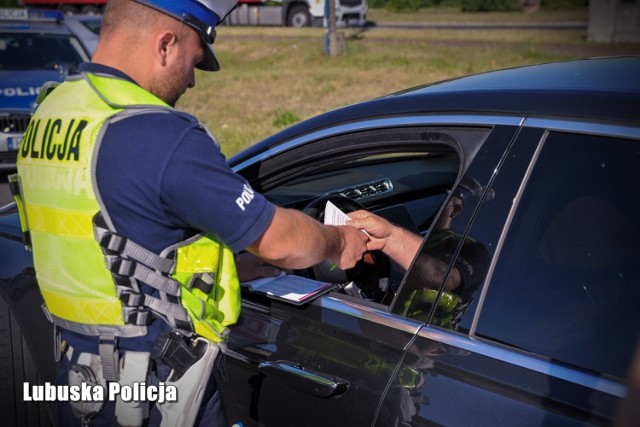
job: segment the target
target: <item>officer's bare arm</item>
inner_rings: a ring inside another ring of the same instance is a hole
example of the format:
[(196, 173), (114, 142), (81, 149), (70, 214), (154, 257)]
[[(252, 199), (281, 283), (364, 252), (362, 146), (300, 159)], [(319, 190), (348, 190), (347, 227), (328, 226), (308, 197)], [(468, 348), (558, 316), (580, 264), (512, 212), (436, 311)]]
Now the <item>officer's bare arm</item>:
[(361, 231), (351, 226), (341, 226), (337, 227), (325, 225), (296, 210), (277, 207), (274, 217), (270, 225), (260, 238), (250, 246), (248, 250), (276, 266), (293, 269), (305, 268), (318, 263), (326, 259), (332, 260), (338, 267), (345, 269), (353, 267), (361, 258), (366, 249), (367, 235)]

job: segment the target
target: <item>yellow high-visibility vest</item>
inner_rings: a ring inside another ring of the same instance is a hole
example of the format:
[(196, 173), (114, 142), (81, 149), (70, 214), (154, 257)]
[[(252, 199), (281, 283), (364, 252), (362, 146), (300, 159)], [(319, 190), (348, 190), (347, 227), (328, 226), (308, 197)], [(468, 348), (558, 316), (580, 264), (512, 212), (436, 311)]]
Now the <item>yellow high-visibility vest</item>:
[[(82, 334), (131, 337), (145, 335), (149, 312), (160, 316), (175, 328), (189, 335), (198, 335), (217, 342), (225, 338), (226, 326), (236, 322), (240, 309), (240, 292), (233, 253), (227, 246), (208, 235), (202, 234), (168, 248), (160, 254), (137, 255), (142, 249), (104, 223), (99, 227), (94, 227), (94, 222), (105, 209), (100, 203), (94, 178), (94, 168), (99, 145), (112, 119), (147, 109), (172, 111), (171, 107), (158, 98), (128, 80), (113, 77), (84, 73), (68, 79), (50, 92), (41, 102), (34, 114), (25, 133), (18, 156), (18, 174), (21, 191), (21, 219), (23, 230), (28, 231), (31, 243), (37, 280), (50, 318), (57, 325)], [(147, 295), (140, 295), (137, 283), (140, 279), (165, 294), (176, 297), (162, 302)], [(131, 245), (141, 250), (130, 251)], [(163, 268), (154, 268), (162, 262)]]

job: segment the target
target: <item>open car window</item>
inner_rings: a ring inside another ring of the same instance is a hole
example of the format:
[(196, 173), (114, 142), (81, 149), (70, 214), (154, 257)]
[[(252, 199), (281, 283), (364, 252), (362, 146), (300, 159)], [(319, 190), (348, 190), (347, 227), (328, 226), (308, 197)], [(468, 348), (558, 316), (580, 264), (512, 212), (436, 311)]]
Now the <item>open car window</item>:
[[(360, 208), (369, 210), (419, 235), (426, 233), (460, 175), (465, 147), (482, 144), (491, 130), (484, 128), (470, 128), (417, 127), (413, 128), (383, 129), (336, 136), (296, 147), (239, 172), (249, 179), (253, 187), (277, 205), (307, 211), (319, 199), (336, 196), (351, 201), (340, 208), (346, 212)], [(338, 293), (361, 300), (365, 303), (390, 304), (406, 272), (380, 254), (373, 253), (365, 258), (355, 269), (335, 275), (335, 269), (318, 266), (295, 273), (316, 279), (340, 284)]]
[(369, 156), (364, 154), (355, 159), (351, 159), (331, 165), (326, 165), (322, 172), (303, 175), (264, 193), (270, 200), (279, 205), (301, 207), (317, 198), (332, 194), (344, 196), (361, 204), (366, 208), (384, 213), (390, 208), (396, 206), (407, 212), (403, 225), (412, 229), (418, 229), (427, 225), (426, 221), (434, 215), (458, 174), (459, 163), (457, 152), (447, 151), (406, 152), (383, 155), (376, 154)]

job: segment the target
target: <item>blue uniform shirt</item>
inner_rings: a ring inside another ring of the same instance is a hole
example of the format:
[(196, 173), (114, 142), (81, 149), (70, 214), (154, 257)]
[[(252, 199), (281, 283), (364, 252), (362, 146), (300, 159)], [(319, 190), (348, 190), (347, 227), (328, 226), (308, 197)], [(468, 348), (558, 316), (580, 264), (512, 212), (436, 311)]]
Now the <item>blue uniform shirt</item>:
[[(183, 112), (136, 115), (116, 121), (109, 126), (100, 146), (94, 173), (100, 196), (118, 233), (156, 253), (201, 231), (210, 232), (236, 252), (245, 248), (257, 240), (264, 232), (273, 218), (275, 207), (260, 194), (253, 191), (246, 180), (232, 171), (211, 135), (192, 117)], [(155, 320), (150, 326), (148, 336), (140, 338), (120, 339), (119, 350), (138, 350), (149, 351), (158, 333), (169, 328), (163, 320)], [(63, 336), (71, 345), (82, 351), (97, 352), (97, 339), (64, 331)], [(80, 71), (112, 75), (132, 80), (127, 76), (115, 69), (96, 64), (81, 64)]]

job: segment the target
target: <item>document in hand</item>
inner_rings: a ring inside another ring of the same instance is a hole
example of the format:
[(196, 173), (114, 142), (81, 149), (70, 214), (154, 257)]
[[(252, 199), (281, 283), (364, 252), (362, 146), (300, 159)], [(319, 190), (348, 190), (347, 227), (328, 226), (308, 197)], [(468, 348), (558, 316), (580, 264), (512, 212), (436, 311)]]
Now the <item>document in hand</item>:
[[(325, 206), (324, 217), (324, 224), (333, 225), (345, 225), (349, 220), (350, 222), (350, 217), (334, 204), (328, 200)], [(363, 229), (360, 230), (368, 235), (367, 231)]]
[(318, 281), (311, 279), (295, 275), (287, 274), (283, 272), (280, 276), (260, 278), (241, 283), (242, 286), (247, 288), (254, 292), (265, 294), (269, 297), (299, 305), (311, 300), (316, 297), (328, 292), (335, 287), (332, 283)]
[(328, 200), (325, 206), (324, 219), (324, 223), (330, 225), (345, 225), (350, 219), (347, 215), (334, 204)]

